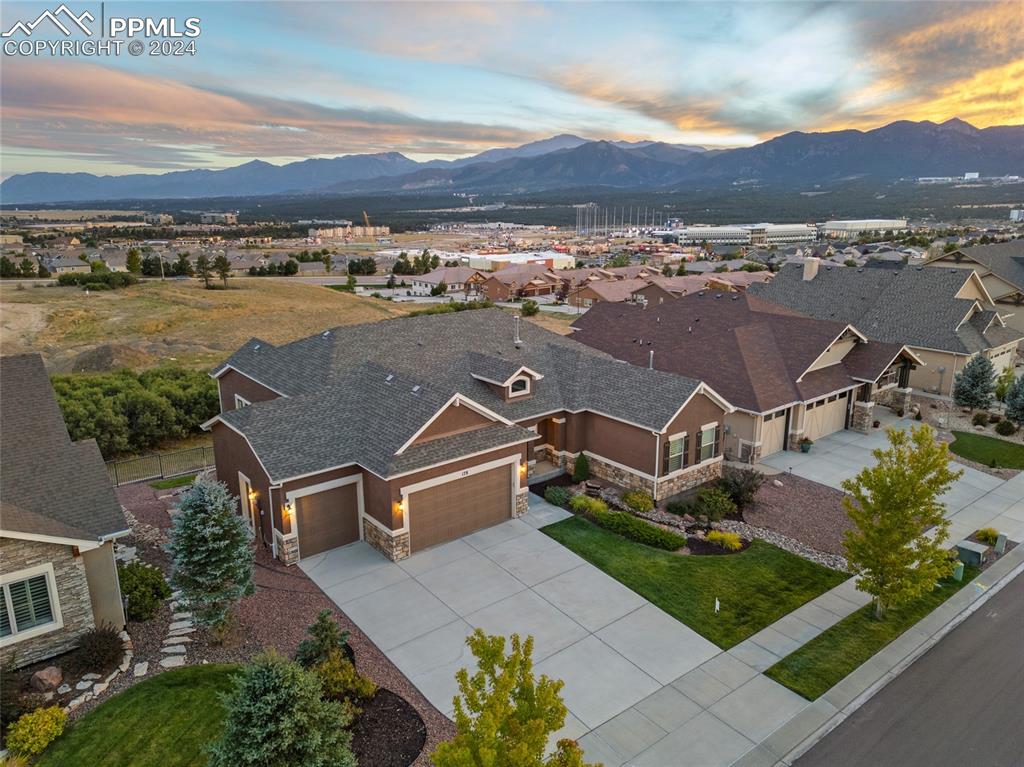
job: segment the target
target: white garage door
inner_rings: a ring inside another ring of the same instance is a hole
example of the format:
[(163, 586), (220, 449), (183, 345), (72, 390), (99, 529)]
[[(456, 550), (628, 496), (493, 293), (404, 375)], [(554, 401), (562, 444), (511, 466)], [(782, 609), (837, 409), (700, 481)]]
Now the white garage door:
[(846, 412), (848, 400), (848, 391), (842, 394), (831, 396), (808, 404), (806, 414), (805, 435), (813, 441), (845, 428)]
[(785, 430), (787, 410), (782, 410), (764, 416), (762, 427), (762, 445), (761, 456), (765, 457), (783, 450), (785, 443)]

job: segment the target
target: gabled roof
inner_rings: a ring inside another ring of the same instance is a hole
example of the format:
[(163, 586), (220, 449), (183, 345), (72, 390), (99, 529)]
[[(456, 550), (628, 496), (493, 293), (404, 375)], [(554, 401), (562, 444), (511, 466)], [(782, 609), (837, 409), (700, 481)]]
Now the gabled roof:
[[(1024, 292), (1024, 238), (1006, 242), (963, 248), (953, 253), (953, 257), (958, 252), (981, 265), (985, 266), (990, 272)], [(950, 257), (950, 254), (944, 254), (928, 260), (933, 261)]]
[(72, 442), (41, 358), (38, 354), (0, 357), (0, 526), (4, 532), (91, 543), (127, 532), (128, 526), (111, 484), (105, 464), (95, 440)]
[(449, 285), (454, 284), (462, 284), (475, 275), (481, 274), (479, 270), (474, 269), (467, 267), (440, 267), (425, 274), (415, 276), (410, 279), (413, 281), (436, 285), (444, 282)]
[(648, 365), (653, 351), (653, 366), (658, 369), (702, 379), (738, 408), (754, 412), (767, 412), (798, 401), (805, 401), (857, 385), (858, 380), (876, 380), (900, 353), (900, 346), (875, 342), (867, 345), (879, 347), (876, 354), (857, 356), (849, 368), (845, 361), (807, 372), (833, 342), (845, 335), (855, 338), (859, 335), (845, 323), (816, 320), (747, 294), (704, 291), (645, 309), (634, 305), (598, 304), (574, 322), (575, 339), (635, 365)]
[[(245, 435), (274, 482), (355, 462), (384, 477), (409, 469), (410, 454), (425, 455), (418, 444), (395, 455), (455, 394), (511, 422), (558, 411), (594, 411), (656, 432), (664, 429), (684, 402), (705, 387), (692, 378), (624, 365), (602, 353), (530, 323), (519, 323), (520, 344), (515, 343), (515, 318), (500, 309), (482, 309), (449, 314), (396, 319), (363, 325), (343, 326), (278, 347), (253, 339), (231, 356), (214, 374), (230, 367), (287, 396), (226, 412), (216, 418)], [(524, 368), (543, 379), (528, 397), (506, 400), (486, 380), (505, 380)], [(535, 438), (536, 434), (498, 423), (502, 428), (487, 427), (494, 441), (508, 444)]]
[(651, 280), (639, 278), (632, 279), (595, 281), (587, 283), (582, 283), (572, 290), (572, 295), (576, 295), (583, 291), (590, 291), (597, 295), (604, 302), (620, 302), (629, 299), (635, 291), (647, 286)]
[(750, 286), (749, 293), (820, 319), (853, 324), (868, 337), (876, 340), (969, 355), (1008, 342), (1002, 339), (1007, 333), (979, 332), (973, 324), (963, 322), (975, 302), (970, 298), (956, 298), (968, 280), (978, 280), (973, 270), (932, 268), (872, 269), (834, 268), (823, 264), (814, 279), (804, 280), (801, 265), (785, 265), (770, 283)]

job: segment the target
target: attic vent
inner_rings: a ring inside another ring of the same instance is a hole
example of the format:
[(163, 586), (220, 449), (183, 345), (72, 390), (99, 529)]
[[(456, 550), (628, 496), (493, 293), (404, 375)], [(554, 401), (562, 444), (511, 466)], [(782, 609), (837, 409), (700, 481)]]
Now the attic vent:
[(328, 330), (327, 330), (322, 333), (322, 337), (325, 338), (326, 338), (330, 335), (330, 331)]
[(701, 291), (697, 293), (698, 298), (699, 297), (704, 297), (705, 294), (704, 291)]
[(261, 345), (260, 344), (256, 344), (252, 347), (254, 351), (258, 351), (261, 347)]
[(421, 387), (420, 385), (414, 385), (411, 391), (413, 395), (417, 395), (420, 391)]
[(385, 382), (389, 384), (393, 381), (394, 377), (394, 375), (392, 374), (388, 374), (385, 379)]
[(719, 299), (723, 297), (721, 296), (724, 294), (719, 293), (715, 295), (715, 299)]

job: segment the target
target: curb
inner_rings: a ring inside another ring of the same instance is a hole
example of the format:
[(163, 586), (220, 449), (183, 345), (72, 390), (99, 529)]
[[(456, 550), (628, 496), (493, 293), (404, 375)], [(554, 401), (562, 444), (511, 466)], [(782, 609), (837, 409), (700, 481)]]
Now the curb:
[[(978, 610), (993, 596), (1024, 571), (1024, 543), (1014, 550), (1018, 555), (1013, 558), (1022, 560), (988, 586), (974, 599), (942, 626), (851, 701), (810, 734), (797, 742), (783, 755), (772, 762), (766, 762), (774, 767), (792, 767), (793, 763), (844, 721), (960, 624)], [(862, 668), (880, 655), (900, 637), (897, 637), (857, 669)], [(985, 573), (981, 573), (971, 585), (979, 586), (978, 581), (984, 579)], [(907, 634), (928, 617), (907, 629), (902, 636)], [(751, 752), (736, 761), (741, 763)], [(754, 750), (761, 748), (761, 743)]]

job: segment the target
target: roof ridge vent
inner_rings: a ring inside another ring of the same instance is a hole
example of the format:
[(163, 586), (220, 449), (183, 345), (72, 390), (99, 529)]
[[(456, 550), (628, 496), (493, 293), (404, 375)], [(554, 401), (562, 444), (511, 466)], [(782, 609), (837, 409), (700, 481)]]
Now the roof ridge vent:
[(331, 332), (329, 329), (322, 332), (321, 337), (326, 338), (330, 336)]
[(417, 384), (413, 386), (411, 392), (414, 396), (419, 394), (420, 390), (421, 390), (421, 386)]
[(394, 374), (389, 373), (386, 377), (385, 379), (385, 383), (390, 385), (394, 378)]

